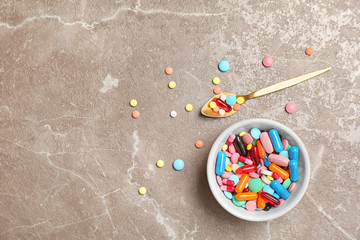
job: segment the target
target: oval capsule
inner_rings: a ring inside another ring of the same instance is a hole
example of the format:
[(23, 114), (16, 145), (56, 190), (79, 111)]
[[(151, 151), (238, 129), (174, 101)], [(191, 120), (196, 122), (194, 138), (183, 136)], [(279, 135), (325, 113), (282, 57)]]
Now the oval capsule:
[(235, 148), (237, 152), (244, 156), (245, 156), (249, 155), (247, 153), (246, 147), (243, 142), (240, 136), (236, 136), (235, 140), (234, 141)]
[(269, 165), (269, 169), (273, 172), (275, 172), (284, 180), (288, 178), (289, 178), (289, 173), (282, 168), (277, 165), (273, 163)]
[(270, 154), (271, 153), (275, 150), (274, 149), (270, 138), (268, 133), (266, 132), (262, 132), (260, 135), (260, 140), (266, 152)]
[(285, 167), (288, 166), (289, 162), (289, 159), (283, 156), (276, 154), (271, 154), (268, 156), (268, 160), (273, 163), (277, 164), (277, 165)]
[(261, 192), (264, 190), (260, 190), (259, 194), (258, 192), (257, 206), (258, 208), (263, 209), (264, 209), (266, 205), (266, 201), (261, 197)]
[(262, 158), (266, 158), (266, 152), (263, 146), (264, 145), (262, 145), (260, 140), (257, 140), (256, 143), (258, 154), (259, 158), (264, 159)]
[(219, 175), (223, 175), (225, 171), (226, 161), (226, 156), (225, 152), (221, 151), (220, 151), (217, 156), (216, 167), (216, 174)]
[(240, 179), (237, 185), (236, 186), (235, 192), (238, 193), (242, 192), (249, 181), (250, 178), (248, 174), (243, 174)]
[(294, 160), (298, 162), (299, 154), (299, 148), (296, 146), (292, 146), (289, 151), (289, 156), (290, 160)]
[(241, 193), (237, 193), (236, 195), (236, 199), (239, 201), (246, 200), (253, 200), (257, 199), (258, 195), (256, 192), (245, 192)]
[(284, 199), (285, 199), (289, 198), (290, 194), (285, 187), (276, 180), (272, 180), (270, 184), (271, 188), (275, 190), (277, 194), (279, 194), (280, 197)]
[(299, 179), (298, 162), (295, 160), (291, 160), (289, 164), (290, 172), (290, 180), (293, 181), (297, 181)]
[(273, 146), (276, 152), (281, 152), (283, 150), (283, 146), (281, 140), (281, 139), (277, 130), (276, 129), (272, 129), (269, 131), (269, 135)]

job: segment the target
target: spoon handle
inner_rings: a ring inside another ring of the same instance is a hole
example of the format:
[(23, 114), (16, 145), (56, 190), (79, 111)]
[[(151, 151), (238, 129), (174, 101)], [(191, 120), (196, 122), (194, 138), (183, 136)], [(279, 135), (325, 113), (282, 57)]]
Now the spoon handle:
[(306, 74), (275, 84), (256, 91), (247, 95), (247, 99), (249, 99), (258, 97), (274, 92), (287, 88), (305, 81), (309, 79), (319, 75), (331, 69), (331, 67), (329, 67), (324, 69), (316, 71)]

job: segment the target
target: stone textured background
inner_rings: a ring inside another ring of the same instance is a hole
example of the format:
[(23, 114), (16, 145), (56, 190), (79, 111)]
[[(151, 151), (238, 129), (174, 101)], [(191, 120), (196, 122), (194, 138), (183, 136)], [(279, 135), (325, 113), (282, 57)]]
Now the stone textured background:
[[(360, 2), (356, 0), (334, 1), (234, 1), (109, 1), (84, 0), (79, 1), (0, 1), (0, 239), (232, 239), (237, 238), (260, 239), (360, 239), (359, 169), (360, 125), (360, 58)], [(207, 184), (205, 167), (209, 150), (216, 137), (226, 128), (239, 120), (260, 117), (276, 120), (290, 127), (302, 138), (311, 156), (312, 172), (309, 188), (299, 205), (286, 215), (274, 221), (255, 223), (237, 219), (223, 210), (213, 197)], [(237, 93), (247, 93), (277, 82), (329, 66), (333, 67), (332, 71), (288, 89), (247, 102), (236, 115), (225, 119), (210, 119), (200, 116), (200, 107), (213, 95), (211, 79), (220, 75), (222, 90)], [(136, 97), (141, 117), (135, 120), (131, 116), (132, 109), (127, 102)], [(224, 58), (230, 62), (232, 68), (226, 73), (219, 73), (217, 63)], [(177, 157), (185, 160), (185, 169), (178, 173), (170, 166)], [(283, 109), (290, 100), (298, 105), (298, 111), (291, 116)], [(260, 60), (267, 55), (273, 56), (275, 64), (266, 70)], [(205, 141), (203, 149), (195, 149), (194, 142), (198, 139)], [(166, 76), (163, 70), (168, 66), (174, 67), (174, 75)], [(166, 162), (164, 168), (158, 169), (154, 163), (160, 158)], [(194, 104), (194, 112), (187, 113), (183, 107), (188, 103)], [(140, 186), (145, 186), (148, 192), (144, 197), (136, 192)], [(171, 90), (166, 86), (171, 79), (177, 82), (177, 87)], [(308, 46), (315, 48), (311, 57), (303, 53)], [(178, 111), (178, 117), (173, 119), (168, 116), (171, 110)]]

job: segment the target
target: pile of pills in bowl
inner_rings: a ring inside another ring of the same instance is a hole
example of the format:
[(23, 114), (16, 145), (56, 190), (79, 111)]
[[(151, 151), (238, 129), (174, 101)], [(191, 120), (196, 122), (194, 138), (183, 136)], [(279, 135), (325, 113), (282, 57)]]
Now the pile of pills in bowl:
[(217, 113), (220, 115), (225, 115), (226, 112), (237, 111), (239, 110), (241, 105), (245, 102), (245, 98), (241, 96), (237, 97), (233, 94), (222, 94), (215, 97), (210, 101), (208, 106), (212, 109), (212, 111)]
[(276, 129), (272, 129), (267, 132), (253, 127), (249, 133), (242, 131), (239, 135), (231, 134), (221, 149), (217, 156), (215, 172), (217, 181), (225, 196), (232, 201), (234, 205), (244, 207), (249, 211), (262, 210), (269, 211), (273, 206), (278, 207), (284, 203), (294, 189), (299, 178), (298, 163), (299, 155), (299, 151), (298, 147), (290, 145), (287, 139), (282, 139)]

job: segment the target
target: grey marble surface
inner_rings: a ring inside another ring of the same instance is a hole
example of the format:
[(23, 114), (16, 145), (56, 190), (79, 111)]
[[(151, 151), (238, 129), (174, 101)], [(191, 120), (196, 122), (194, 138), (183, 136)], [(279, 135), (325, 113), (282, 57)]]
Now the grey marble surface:
[[(359, 169), (360, 125), (360, 55), (360, 1), (163, 1), (83, 1), (1, 1), (0, 6), (0, 37), (1, 41), (0, 76), (0, 239), (317, 239), (360, 239)], [(212, 195), (208, 186), (205, 169), (208, 152), (216, 138), (226, 128), (239, 120), (260, 117), (276, 120), (292, 128), (307, 146), (312, 165), (311, 180), (306, 194), (296, 208), (277, 220), (258, 223), (244, 221), (234, 217), (221, 208)], [(222, 80), (220, 86), (223, 90), (241, 94), (250, 92), (286, 79), (329, 66), (333, 67), (332, 71), (294, 87), (247, 102), (236, 115), (225, 119), (210, 119), (202, 117), (199, 110), (206, 100), (213, 96), (212, 77), (219, 76)], [(136, 97), (141, 115), (139, 119), (132, 119), (129, 101)], [(173, 171), (171, 164), (177, 157), (185, 160), (185, 169), (180, 172)], [(217, 69), (217, 63), (225, 58), (231, 65), (230, 72), (220, 73)], [(267, 55), (273, 56), (275, 62), (271, 68), (263, 68), (260, 60)], [(295, 114), (289, 115), (283, 109), (288, 102), (295, 102), (299, 108)], [(170, 76), (163, 74), (166, 66), (174, 67), (174, 74)], [(194, 143), (198, 138), (204, 141), (204, 147), (196, 150)], [(147, 194), (142, 196), (137, 193), (139, 186), (147, 187)], [(194, 111), (188, 113), (183, 108), (188, 103), (194, 104)], [(155, 164), (158, 159), (165, 160), (165, 166), (159, 170)], [(308, 46), (315, 49), (311, 57), (303, 53)], [(171, 90), (166, 86), (170, 80), (176, 81), (177, 87)], [(174, 119), (169, 116), (171, 110), (176, 110), (179, 115)]]

